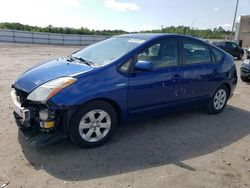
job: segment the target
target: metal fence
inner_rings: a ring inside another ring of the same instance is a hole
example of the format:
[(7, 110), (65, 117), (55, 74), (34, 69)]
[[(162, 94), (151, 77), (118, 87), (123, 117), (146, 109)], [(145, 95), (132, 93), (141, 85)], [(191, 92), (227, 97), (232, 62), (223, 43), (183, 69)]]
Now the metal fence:
[(109, 36), (99, 35), (87, 35), (67, 34), (46, 33), (40, 32), (34, 32), (24, 31), (14, 30), (0, 29), (0, 42), (10, 42), (25, 43), (46, 44), (67, 45), (82, 45), (84, 46), (92, 44), (103, 40), (109, 38)]

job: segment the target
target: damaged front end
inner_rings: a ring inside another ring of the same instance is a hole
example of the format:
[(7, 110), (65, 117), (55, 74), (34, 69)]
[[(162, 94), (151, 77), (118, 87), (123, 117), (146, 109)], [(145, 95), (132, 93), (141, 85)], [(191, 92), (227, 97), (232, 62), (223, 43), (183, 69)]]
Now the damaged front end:
[(13, 103), (14, 115), (16, 122), (16, 123), (19, 128), (24, 134), (26, 138), (31, 138), (38, 135), (43, 134), (55, 134), (62, 133), (63, 131), (63, 126), (58, 125), (63, 124), (63, 120), (64, 112), (66, 110), (52, 109), (49, 103), (44, 103), (34, 102), (27, 99), (28, 95), (29, 94), (21, 90), (14, 88), (12, 88), (11, 95)]
[(32, 84), (26, 80), (20, 81), (25, 78), (19, 78), (12, 87), (11, 95), (13, 102), (14, 114), (17, 124), (26, 137), (29, 138), (41, 133), (51, 134), (60, 133), (66, 133), (65, 127), (68, 123), (64, 121), (69, 121), (69, 118), (65, 115), (69, 108), (65, 107), (65, 106), (53, 104), (50, 100), (55, 95), (62, 90), (75, 82), (77, 78), (67, 77), (61, 77), (39, 84), (41, 85), (36, 84), (40, 81), (37, 81)]

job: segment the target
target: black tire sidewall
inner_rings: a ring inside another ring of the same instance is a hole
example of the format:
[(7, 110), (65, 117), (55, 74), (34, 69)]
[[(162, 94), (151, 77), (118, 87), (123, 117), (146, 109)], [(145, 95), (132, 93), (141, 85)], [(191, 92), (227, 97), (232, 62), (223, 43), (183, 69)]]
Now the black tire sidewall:
[[(212, 114), (216, 114), (222, 112), (227, 104), (227, 103), (229, 96), (229, 92), (228, 88), (224, 85), (221, 85), (221, 86), (217, 88), (212, 97), (209, 103), (208, 112)], [(221, 109), (217, 110), (214, 106), (214, 98), (216, 94), (220, 89), (222, 89), (226, 91), (226, 95), (227, 95), (226, 101), (224, 105)]]
[[(88, 148), (95, 147), (99, 146), (105, 143), (110, 138), (114, 131), (116, 127), (118, 122), (117, 117), (116, 111), (114, 109), (110, 104), (104, 101), (94, 101), (90, 102), (85, 104), (86, 105), (81, 106), (79, 110), (74, 114), (71, 120), (71, 125), (69, 129), (70, 133), (71, 134), (69, 134), (72, 141), (79, 146), (82, 147)], [(103, 110), (108, 113), (111, 119), (111, 125), (110, 129), (108, 133), (105, 137), (100, 140), (96, 142), (88, 142), (84, 140), (81, 136), (79, 132), (79, 124), (81, 120), (84, 116), (86, 114), (92, 110), (94, 110), (95, 109), (99, 109)]]

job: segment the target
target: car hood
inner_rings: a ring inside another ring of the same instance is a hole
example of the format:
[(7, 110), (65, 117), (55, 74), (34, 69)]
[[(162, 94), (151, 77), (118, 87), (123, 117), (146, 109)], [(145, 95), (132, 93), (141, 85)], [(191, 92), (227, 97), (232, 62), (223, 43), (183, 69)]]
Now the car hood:
[(32, 68), (20, 75), (16, 81), (13, 86), (18, 89), (22, 90), (29, 93), (34, 89), (39, 86), (51, 80), (61, 77), (68, 76), (72, 76), (86, 72), (87, 72), (93, 69), (94, 68), (81, 63), (71, 62), (69, 62), (65, 59), (58, 59), (42, 64), (38, 65)]

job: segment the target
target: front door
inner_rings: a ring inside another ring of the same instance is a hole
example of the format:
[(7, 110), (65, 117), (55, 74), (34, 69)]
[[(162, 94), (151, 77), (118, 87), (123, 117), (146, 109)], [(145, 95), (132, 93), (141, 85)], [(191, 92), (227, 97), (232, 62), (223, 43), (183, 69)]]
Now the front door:
[(137, 56), (135, 63), (139, 60), (150, 61), (153, 63), (154, 68), (150, 71), (143, 71), (132, 69), (132, 73), (129, 78), (128, 99), (128, 106), (130, 115), (140, 114), (144, 115), (145, 111), (150, 111), (159, 108), (167, 106), (169, 104), (179, 100), (182, 96), (181, 83), (182, 76), (179, 71), (179, 47), (177, 39), (163, 39), (146, 48), (140, 53)]

